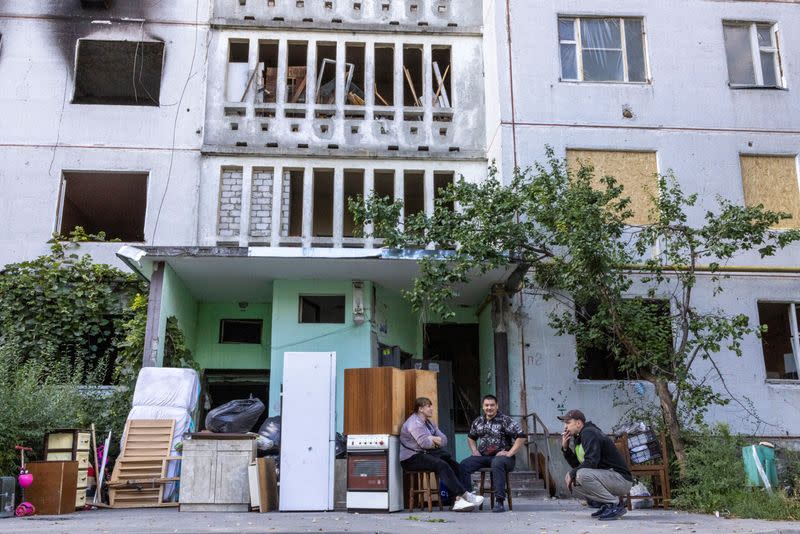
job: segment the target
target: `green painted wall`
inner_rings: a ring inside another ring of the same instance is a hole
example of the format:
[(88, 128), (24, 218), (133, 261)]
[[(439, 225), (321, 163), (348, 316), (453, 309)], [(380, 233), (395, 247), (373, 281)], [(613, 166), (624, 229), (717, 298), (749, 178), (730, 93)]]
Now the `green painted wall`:
[(471, 451), (467, 443), (467, 433), (456, 433), (454, 436), (455, 442), (455, 446), (456, 460), (460, 462), (467, 457), (471, 455)]
[[(335, 351), (337, 359), (336, 408), (336, 428), (340, 433), (343, 428), (343, 385), (344, 369), (371, 367), (370, 334), (370, 320), (358, 325), (353, 324), (352, 309), (352, 282), (328, 280), (276, 280), (273, 286), (272, 317), (271, 369), (269, 406), (269, 414), (274, 415), (280, 413), (280, 391), (284, 352), (316, 352)], [(345, 294), (345, 324), (299, 324), (299, 297), (303, 295)], [(371, 283), (364, 282), (364, 296), (367, 307), (372, 289)]]
[(197, 303), (181, 279), (169, 265), (165, 263), (165, 269), (162, 290), (162, 295), (159, 319), (158, 348), (157, 365), (163, 364), (164, 347), (167, 317), (173, 316), (177, 317), (178, 324), (184, 334), (186, 342), (192, 353), (196, 355), (197, 339), (197, 316), (198, 308)]
[(479, 316), (479, 348), (481, 379), (481, 395), (492, 394), (496, 393), (495, 388), (496, 388), (494, 368), (494, 334), (492, 324), (491, 309), (491, 305), (486, 305)]
[(380, 343), (391, 346), (398, 345), (404, 351), (421, 358), (421, 352), (417, 346), (421, 347), (421, 325), (418, 314), (412, 311), (409, 302), (399, 293), (380, 286), (374, 286), (375, 293), (376, 291), (374, 318), (376, 335)]
[[(202, 368), (221, 369), (270, 369), (270, 347), (272, 327), (272, 305), (268, 303), (249, 303), (245, 310), (240, 309), (238, 302), (203, 302), (198, 305), (198, 326), (196, 359)], [(261, 344), (243, 344), (219, 343), (220, 323), (221, 319), (263, 319)]]

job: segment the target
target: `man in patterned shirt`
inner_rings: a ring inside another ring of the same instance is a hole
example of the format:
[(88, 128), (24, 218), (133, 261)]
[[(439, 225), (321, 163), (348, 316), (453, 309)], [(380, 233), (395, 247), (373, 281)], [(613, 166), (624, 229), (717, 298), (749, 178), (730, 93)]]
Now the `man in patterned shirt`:
[(467, 441), (473, 455), (466, 458), (461, 462), (461, 469), (464, 477), (465, 487), (471, 487), (471, 474), (481, 468), (492, 467), (492, 478), (495, 490), (495, 503), (492, 512), (505, 512), (504, 502), (506, 495), (505, 481), (507, 472), (513, 471), (515, 463), (515, 455), (520, 448), (524, 446), (526, 437), (518, 423), (506, 415), (499, 413), (497, 399), (494, 395), (485, 395), (482, 400), (482, 405), (485, 416), (479, 417), (472, 423)]

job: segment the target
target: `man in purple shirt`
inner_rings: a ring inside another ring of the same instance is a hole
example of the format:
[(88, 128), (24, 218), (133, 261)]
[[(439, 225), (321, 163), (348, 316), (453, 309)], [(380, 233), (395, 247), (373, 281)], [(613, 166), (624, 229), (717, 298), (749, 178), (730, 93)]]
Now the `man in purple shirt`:
[(452, 494), (457, 496), (452, 510), (467, 512), (473, 510), (483, 502), (483, 497), (475, 495), (465, 489), (460, 480), (462, 475), (459, 464), (442, 447), (447, 444), (447, 438), (435, 424), (432, 419), (434, 409), (430, 399), (423, 397), (415, 399), (415, 411), (405, 422), (402, 427), (399, 438), (401, 449), (399, 457), (404, 471), (434, 471)]

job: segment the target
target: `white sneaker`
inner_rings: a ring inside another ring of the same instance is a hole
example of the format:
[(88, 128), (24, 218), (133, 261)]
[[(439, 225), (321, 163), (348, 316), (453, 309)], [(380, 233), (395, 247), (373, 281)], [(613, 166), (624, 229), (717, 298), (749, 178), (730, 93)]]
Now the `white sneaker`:
[(463, 499), (457, 499), (452, 507), (452, 511), (459, 512), (469, 512), (473, 511), (476, 507), (476, 505), (462, 498)]
[(469, 502), (479, 507), (484, 501), (484, 497), (475, 494), (471, 492), (467, 491), (461, 496)]

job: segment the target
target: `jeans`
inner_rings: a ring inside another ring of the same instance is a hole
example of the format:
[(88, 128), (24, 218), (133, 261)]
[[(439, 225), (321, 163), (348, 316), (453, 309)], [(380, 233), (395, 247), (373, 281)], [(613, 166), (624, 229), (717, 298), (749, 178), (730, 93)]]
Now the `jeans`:
[(461, 461), (461, 468), (463, 475), (462, 480), (466, 487), (471, 488), (471, 475), (476, 471), (482, 468), (491, 467), (492, 476), (495, 492), (496, 499), (505, 499), (506, 495), (505, 480), (506, 473), (512, 471), (515, 465), (515, 457), (503, 456), (470, 456)]
[(400, 462), (402, 467), (406, 471), (433, 471), (437, 473), (439, 480), (443, 482), (451, 494), (455, 496), (460, 496), (466, 491), (461, 482), (462, 475), (460, 466), (446, 451), (431, 453), (418, 453), (405, 460)]

